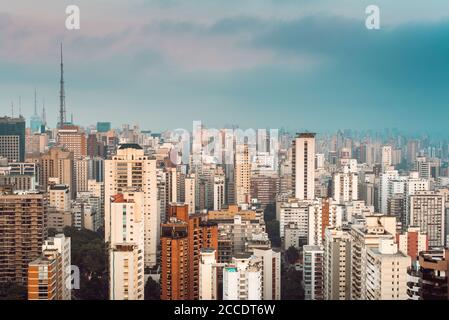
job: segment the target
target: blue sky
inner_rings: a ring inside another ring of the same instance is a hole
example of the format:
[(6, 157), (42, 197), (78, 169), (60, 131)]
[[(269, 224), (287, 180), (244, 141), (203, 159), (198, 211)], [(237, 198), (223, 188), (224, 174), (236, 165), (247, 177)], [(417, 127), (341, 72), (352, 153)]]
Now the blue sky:
[[(64, 42), (67, 104), (68, 113), (74, 112), (75, 122), (86, 125), (101, 121), (111, 121), (117, 128), (123, 123), (138, 123), (142, 128), (157, 131), (179, 127), (190, 128), (193, 120), (201, 120), (211, 128), (235, 123), (243, 127), (305, 129), (321, 132), (342, 128), (365, 129), (399, 128), (405, 131), (446, 131), (449, 113), (449, 5), (446, 0), (410, 1), (364, 0), (188, 0), (123, 0), (78, 1), (40, 0), (38, 8), (35, 1), (4, 1), (0, 4), (0, 103), (3, 114), (10, 114), (11, 101), (22, 100), (22, 113), (29, 118), (33, 112), (34, 87), (38, 92), (39, 106), (45, 98), (49, 124), (55, 125), (58, 106), (58, 42)], [(64, 26), (65, 6), (76, 3), (81, 9), (81, 31), (67, 31)], [(365, 7), (370, 4), (379, 5), (381, 12), (381, 30), (371, 31), (365, 28)]]

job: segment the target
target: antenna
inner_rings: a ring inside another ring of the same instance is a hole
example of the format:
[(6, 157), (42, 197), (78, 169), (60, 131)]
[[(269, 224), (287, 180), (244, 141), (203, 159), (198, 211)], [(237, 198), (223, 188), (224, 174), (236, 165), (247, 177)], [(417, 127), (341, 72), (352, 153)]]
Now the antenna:
[(60, 82), (60, 103), (59, 118), (59, 122), (58, 127), (60, 128), (65, 124), (66, 120), (66, 114), (65, 97), (64, 82), (63, 55), (63, 47), (61, 42), (60, 63), (60, 77), (61, 75)]
[(35, 87), (34, 98), (34, 115), (38, 116), (37, 115), (37, 91)]
[(43, 98), (42, 109), (42, 122), (45, 127), (46, 127), (47, 124), (46, 119), (45, 101), (45, 98)]

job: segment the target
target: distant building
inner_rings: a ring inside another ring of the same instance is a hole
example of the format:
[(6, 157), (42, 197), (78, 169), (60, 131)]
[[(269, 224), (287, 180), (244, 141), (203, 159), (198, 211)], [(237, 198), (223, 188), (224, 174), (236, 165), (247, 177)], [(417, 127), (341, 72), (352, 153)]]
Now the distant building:
[(303, 200), (313, 200), (315, 197), (315, 133), (300, 133), (295, 139), (293, 143), (292, 165), (293, 181), (293, 192), (296, 199)]
[(18, 118), (0, 117), (0, 156), (7, 158), (9, 162), (25, 162), (25, 126), (26, 128), (25, 119), (21, 116)]
[(97, 132), (107, 132), (111, 130), (111, 123), (109, 122), (97, 122), (96, 128), (97, 130)]

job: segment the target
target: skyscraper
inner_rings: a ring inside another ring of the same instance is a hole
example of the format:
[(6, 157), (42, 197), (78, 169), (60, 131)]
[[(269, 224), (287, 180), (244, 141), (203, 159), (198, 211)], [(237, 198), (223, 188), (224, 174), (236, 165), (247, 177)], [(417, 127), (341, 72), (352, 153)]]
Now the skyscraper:
[(156, 256), (158, 241), (157, 237), (159, 227), (158, 223), (157, 190), (156, 165), (156, 160), (145, 156), (142, 147), (136, 144), (123, 144), (118, 147), (117, 154), (109, 160), (105, 160), (105, 182), (104, 186), (105, 190), (105, 242), (111, 241), (110, 237), (111, 209), (110, 205), (112, 196), (122, 192), (126, 187), (139, 187), (144, 194), (144, 204), (143, 208), (145, 225), (145, 266), (151, 267), (156, 265), (157, 261)]
[(111, 218), (110, 225), (111, 230), (110, 245), (110, 300), (144, 300), (144, 265), (143, 261), (144, 255), (144, 193), (138, 188), (123, 188), (120, 193), (112, 197), (110, 205)]
[(311, 200), (315, 198), (315, 133), (300, 133), (293, 142), (292, 165), (293, 181), (294, 179), (293, 188), (294, 197), (301, 200)]

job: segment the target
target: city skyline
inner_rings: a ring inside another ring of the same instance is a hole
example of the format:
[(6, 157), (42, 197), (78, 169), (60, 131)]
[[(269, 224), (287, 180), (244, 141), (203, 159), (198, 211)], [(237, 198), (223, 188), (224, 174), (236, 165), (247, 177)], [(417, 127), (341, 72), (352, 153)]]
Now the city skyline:
[[(447, 70), (445, 62), (449, 10), (443, 1), (432, 1), (432, 6), (398, 2), (377, 1), (381, 11), (381, 30), (367, 30), (364, 25), (366, 1), (347, 1), (348, 5), (336, 6), (330, 1), (287, 1), (280, 5), (270, 1), (263, 1), (256, 6), (254, 1), (240, 1), (238, 7), (214, 1), (190, 4), (180, 1), (131, 1), (124, 13), (118, 1), (92, 4), (80, 0), (81, 28), (78, 32), (64, 29), (64, 9), (67, 4), (48, 0), (31, 12), (26, 5), (16, 4), (0, 9), (1, 67), (0, 83), (5, 89), (0, 99), (8, 115), (13, 100), (17, 116), (19, 96), (22, 114), (29, 120), (34, 111), (34, 88), (38, 94), (38, 110), (45, 98), (47, 121), (52, 128), (56, 125), (59, 102), (59, 44), (64, 43), (67, 119), (73, 112), (75, 123), (82, 125), (93, 124), (97, 121), (111, 121), (117, 128), (124, 122), (137, 123), (142, 128), (157, 132), (178, 127), (189, 129), (193, 120), (202, 120), (206, 125), (218, 127), (236, 123), (243, 128), (287, 128), (291, 130), (307, 129), (319, 132), (330, 132), (345, 128), (381, 130), (394, 127), (404, 132), (427, 132), (445, 137), (445, 106), (449, 100)], [(434, 112), (426, 112), (430, 107)]]

